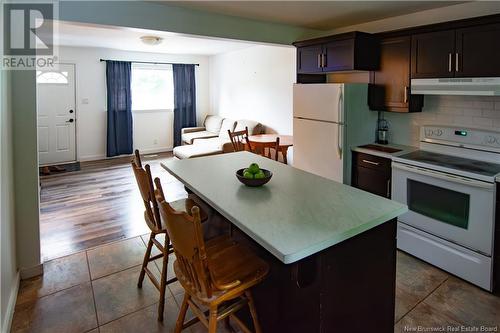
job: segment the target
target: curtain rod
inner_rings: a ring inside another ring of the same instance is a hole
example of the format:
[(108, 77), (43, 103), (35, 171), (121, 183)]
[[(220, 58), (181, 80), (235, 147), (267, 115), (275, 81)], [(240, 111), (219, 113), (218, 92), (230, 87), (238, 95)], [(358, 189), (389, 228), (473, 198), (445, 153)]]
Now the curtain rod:
[[(135, 63), (152, 64), (164, 64), (166, 65), (181, 64), (179, 63), (160, 62), (155, 62), (137, 61), (130, 61), (131, 63)], [(109, 61), (119, 61), (119, 60), (101, 59), (100, 58), (100, 62), (111, 60)], [(200, 66), (199, 64), (198, 64), (193, 64), (191, 65)]]

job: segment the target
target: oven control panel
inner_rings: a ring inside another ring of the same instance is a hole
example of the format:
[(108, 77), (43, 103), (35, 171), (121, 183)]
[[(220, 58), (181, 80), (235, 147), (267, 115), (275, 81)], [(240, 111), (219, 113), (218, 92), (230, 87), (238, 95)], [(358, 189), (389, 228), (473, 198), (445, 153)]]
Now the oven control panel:
[(454, 127), (429, 125), (427, 126), (422, 126), (420, 135), (421, 141), (428, 142), (438, 142), (442, 141), (446, 143), (451, 143), (455, 145), (481, 146), (485, 147), (500, 148), (500, 132), (476, 129)]

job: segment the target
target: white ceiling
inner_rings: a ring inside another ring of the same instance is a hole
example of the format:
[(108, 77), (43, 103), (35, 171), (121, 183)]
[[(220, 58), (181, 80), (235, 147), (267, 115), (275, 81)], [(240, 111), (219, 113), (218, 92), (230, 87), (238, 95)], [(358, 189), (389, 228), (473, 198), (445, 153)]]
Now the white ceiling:
[[(242, 49), (257, 45), (256, 43), (209, 38), (196, 37), (175, 33), (128, 28), (79, 24), (59, 21), (54, 23), (58, 30), (58, 45), (67, 46), (94, 47), (143, 52), (177, 54), (212, 55)], [(140, 41), (140, 36), (151, 35), (162, 37), (163, 41), (158, 45), (153, 46), (147, 45)]]
[(436, 8), (449, 6), (468, 1), (157, 1), (165, 4), (228, 15), (297, 26), (307, 28), (322, 30), (327, 30), (396, 16), (403, 15)]

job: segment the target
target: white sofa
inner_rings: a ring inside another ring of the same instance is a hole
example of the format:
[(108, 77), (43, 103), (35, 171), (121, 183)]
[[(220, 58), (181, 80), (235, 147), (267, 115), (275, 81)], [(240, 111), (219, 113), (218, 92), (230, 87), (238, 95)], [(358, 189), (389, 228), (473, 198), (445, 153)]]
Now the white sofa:
[(233, 151), (228, 132), (244, 130), (247, 126), (250, 135), (261, 134), (263, 131), (263, 126), (257, 122), (249, 120), (239, 120), (235, 121), (228, 118), (222, 118), (218, 116), (208, 115), (204, 122), (204, 126), (187, 128), (182, 129), (181, 136), (183, 145), (174, 148), (173, 153), (175, 157), (182, 159), (213, 155), (225, 153)]

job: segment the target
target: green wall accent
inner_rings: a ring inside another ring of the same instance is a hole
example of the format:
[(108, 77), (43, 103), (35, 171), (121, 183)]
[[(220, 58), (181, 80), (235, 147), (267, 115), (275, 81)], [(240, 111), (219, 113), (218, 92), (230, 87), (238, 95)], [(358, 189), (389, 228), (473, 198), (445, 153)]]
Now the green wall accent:
[(251, 41), (284, 44), (290, 44), (296, 40), (308, 38), (322, 33), (322, 31), (297, 27), (289, 25), (266, 22), (206, 12), (164, 4), (141, 1), (60, 1), (60, 20), (98, 24), (122, 26), (173, 32), (215, 37), (228, 38)]
[(31, 70), (12, 71), (11, 80), (11, 87), (13, 130), (13, 146), (15, 202), (16, 236), (18, 268), (32, 268), (40, 263), (39, 211), (39, 186), (37, 140), (36, 88), (35, 81), (35, 71)]

